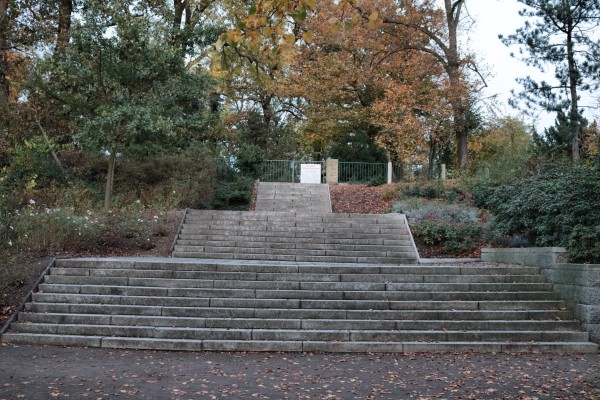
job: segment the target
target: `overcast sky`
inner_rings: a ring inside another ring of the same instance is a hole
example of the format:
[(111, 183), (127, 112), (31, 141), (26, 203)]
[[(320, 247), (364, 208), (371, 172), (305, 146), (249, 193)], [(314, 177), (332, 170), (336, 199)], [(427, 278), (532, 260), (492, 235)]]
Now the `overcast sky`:
[[(518, 111), (511, 108), (507, 103), (512, 89), (518, 92), (521, 87), (515, 82), (515, 78), (528, 76), (541, 77), (541, 73), (535, 68), (528, 67), (522, 62), (510, 56), (511, 51), (516, 51), (515, 47), (510, 48), (504, 45), (498, 38), (498, 34), (509, 35), (513, 33), (524, 24), (524, 18), (518, 15), (518, 11), (524, 8), (524, 5), (516, 0), (468, 0), (467, 9), (476, 23), (469, 35), (469, 44), (476, 54), (480, 55), (482, 61), (492, 75), (487, 79), (488, 87), (484, 92), (487, 96), (498, 94), (502, 110), (504, 114), (519, 115)], [(532, 121), (540, 132), (545, 127), (553, 125), (555, 116), (542, 113), (536, 121)], [(585, 115), (592, 120), (592, 111), (585, 111)], [(552, 79), (551, 69), (549, 79)]]

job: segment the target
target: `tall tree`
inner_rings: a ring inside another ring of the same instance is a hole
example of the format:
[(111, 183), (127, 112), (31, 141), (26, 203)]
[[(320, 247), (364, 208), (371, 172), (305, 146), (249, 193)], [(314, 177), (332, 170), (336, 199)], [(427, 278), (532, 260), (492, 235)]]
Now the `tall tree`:
[(434, 0), (410, 0), (399, 3), (397, 8), (402, 9), (402, 13), (388, 14), (369, 6), (366, 1), (352, 0), (347, 0), (364, 18), (369, 20), (374, 26), (380, 26), (387, 32), (393, 34), (394, 30), (387, 27), (402, 26), (412, 30), (414, 35), (424, 36), (429, 39), (421, 43), (416, 49), (432, 56), (445, 72), (448, 83), (447, 99), (452, 109), (453, 129), (456, 140), (457, 152), (457, 163), (460, 168), (466, 167), (468, 160), (468, 138), (469, 132), (468, 115), (470, 107), (468, 99), (471, 89), (467, 79), (466, 69), (470, 68), (481, 78), (472, 57), (462, 52), (459, 46), (458, 36), (467, 0), (444, 0), (444, 7), (441, 11)]
[(581, 134), (583, 125), (579, 100), (581, 92), (596, 90), (600, 84), (597, 76), (600, 66), (600, 60), (594, 57), (599, 51), (600, 44), (595, 34), (600, 23), (600, 0), (518, 0), (528, 7), (518, 13), (523, 17), (527, 18), (524, 27), (518, 29), (516, 33), (505, 38), (500, 37), (506, 45), (518, 45), (523, 55), (522, 61), (543, 71), (546, 65), (554, 66), (556, 83), (551, 83), (544, 81), (538, 82), (530, 77), (517, 79), (524, 86), (515, 103), (522, 101), (527, 109), (536, 104), (547, 111), (556, 112), (567, 110), (571, 147), (571, 158), (574, 163), (580, 163)]
[[(334, 4), (322, 4), (315, 7), (315, 13), (308, 21), (307, 27), (312, 36), (312, 41), (303, 45), (300, 55), (292, 68), (288, 87), (291, 92), (307, 101), (305, 108), (307, 120), (303, 127), (308, 137), (323, 146), (348, 133), (356, 134), (365, 133), (383, 148), (387, 149), (396, 161), (410, 162), (424, 161), (422, 151), (425, 144), (427, 115), (431, 115), (442, 100), (442, 71), (430, 55), (415, 49), (428, 40), (424, 35), (416, 35), (412, 30), (402, 26), (388, 26), (386, 32), (375, 28), (372, 20), (364, 18), (350, 6), (339, 7)], [(371, 2), (372, 6), (389, 15), (400, 12), (394, 1), (378, 0)]]
[[(77, 127), (76, 142), (88, 151), (107, 155), (107, 172), (104, 207), (110, 208), (118, 157), (129, 157), (160, 152), (178, 147), (193, 134), (199, 135), (206, 129), (208, 108), (206, 104), (206, 93), (211, 83), (204, 75), (188, 73), (184, 67), (178, 47), (173, 46), (168, 28), (154, 19), (146, 10), (133, 8), (127, 0), (114, 0), (108, 8), (103, 1), (90, 0), (71, 30), (71, 43), (60, 58), (48, 57), (37, 64), (30, 97), (38, 99), (51, 99), (59, 103), (64, 117), (75, 121)], [(105, 34), (110, 27), (111, 35)]]
[[(235, 145), (240, 141), (251, 139), (251, 143), (261, 146), (268, 156), (293, 153), (295, 140), (290, 140), (291, 127), (299, 117), (295, 99), (289, 97), (285, 89), (285, 78), (288, 68), (296, 53), (295, 42), (300, 38), (298, 27), (304, 16), (291, 17), (287, 20), (279, 20), (277, 16), (263, 14), (265, 5), (258, 1), (249, 12), (247, 2), (233, 0), (224, 4), (226, 25), (237, 27), (241, 32), (235, 29), (223, 34), (218, 44), (219, 51), (214, 53), (211, 66), (211, 73), (220, 78), (220, 94), (223, 100), (223, 127), (238, 137), (231, 142)], [(282, 145), (282, 141), (287, 141), (288, 146)], [(255, 131), (248, 135), (250, 129)]]

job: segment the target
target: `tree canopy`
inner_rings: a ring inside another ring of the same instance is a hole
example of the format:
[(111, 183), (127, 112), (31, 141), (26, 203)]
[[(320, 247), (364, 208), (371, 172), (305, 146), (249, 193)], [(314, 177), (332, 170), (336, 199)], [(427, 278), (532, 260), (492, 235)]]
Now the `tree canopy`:
[[(478, 88), (484, 82), (476, 63), (478, 55), (461, 46), (460, 35), (468, 30), (468, 0), (345, 0), (330, 2), (307, 0), (58, 0), (0, 0), (0, 181), (41, 154), (46, 161), (28, 167), (29, 175), (22, 173), (22, 186), (32, 186), (42, 176), (54, 175), (61, 182), (68, 182), (74, 169), (69, 157), (84, 154), (102, 164), (104, 169), (91, 175), (103, 177), (105, 209), (110, 207), (115, 176), (121, 161), (188, 152), (190, 148), (231, 159), (245, 148), (269, 158), (321, 158), (343, 154), (363, 160), (388, 158), (401, 163), (428, 163), (431, 177), (437, 164), (452, 162), (456, 168), (486, 165), (500, 152), (496, 147), (509, 145), (500, 136), (517, 132), (520, 139), (529, 138), (514, 122), (480, 112)], [(545, 146), (563, 149), (568, 141), (573, 161), (597, 154), (597, 125), (584, 119), (579, 97), (581, 92), (596, 90), (600, 48), (592, 30), (597, 26), (600, 10), (597, 0), (520, 0), (527, 8), (520, 14), (530, 20), (505, 42), (519, 47), (521, 56), (534, 67), (555, 66), (556, 83), (538, 82), (523, 77), (524, 90), (517, 99), (528, 109), (534, 104), (557, 113), (557, 126), (534, 138), (539, 149)], [(519, 144), (519, 161), (526, 147)], [(505, 121), (495, 129), (495, 121)]]

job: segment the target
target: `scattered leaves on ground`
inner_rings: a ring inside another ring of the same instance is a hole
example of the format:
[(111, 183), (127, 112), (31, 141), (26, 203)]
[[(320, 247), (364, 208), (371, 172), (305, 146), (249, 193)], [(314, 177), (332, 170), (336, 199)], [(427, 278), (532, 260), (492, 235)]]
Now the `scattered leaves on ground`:
[(341, 184), (339, 185), (330, 185), (330, 192), (333, 212), (338, 213), (352, 213), (375, 214), (381, 214), (389, 212), (394, 200), (383, 200), (382, 193), (386, 186), (371, 186), (352, 184)]
[(0, 381), (4, 382), (0, 392), (0, 399), (73, 398), (101, 399), (105, 398), (188, 399), (195, 398), (218, 399), (224, 398), (241, 399), (537, 399), (600, 399), (600, 354), (484, 354), (470, 353), (408, 354), (217, 353), (173, 352), (76, 348), (0, 346)]

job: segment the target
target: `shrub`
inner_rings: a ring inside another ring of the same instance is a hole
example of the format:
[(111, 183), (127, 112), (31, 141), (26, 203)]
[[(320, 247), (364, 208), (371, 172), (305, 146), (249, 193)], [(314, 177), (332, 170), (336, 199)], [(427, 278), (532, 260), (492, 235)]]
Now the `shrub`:
[(571, 234), (567, 246), (569, 256), (572, 261), (580, 262), (585, 262), (600, 263), (600, 226), (588, 226), (576, 225)]
[(0, 226), (0, 289), (21, 281), (27, 276), (24, 268), (29, 258), (59, 254), (94, 254), (103, 248), (148, 249), (153, 246), (151, 236), (159, 236), (164, 230), (162, 212), (152, 212), (139, 205), (107, 213), (89, 210), (80, 214), (69, 208), (42, 208), (35, 206), (33, 199), (29, 206), (10, 214), (3, 213)]
[(414, 197), (419, 197), (427, 199), (441, 199), (446, 197), (447, 190), (441, 181), (430, 181), (426, 182), (421, 182), (407, 185), (402, 191), (403, 198)]
[(240, 147), (236, 153), (235, 165), (243, 175), (249, 176), (255, 179), (259, 177), (261, 172), (261, 167), (264, 160), (264, 152), (259, 146), (245, 144)]
[(416, 238), (429, 245), (442, 245), (445, 252), (450, 255), (468, 254), (480, 247), (483, 243), (488, 242), (493, 235), (493, 224), (490, 215), (484, 210), (480, 210), (473, 206), (471, 202), (462, 202), (451, 204), (445, 203), (441, 200), (432, 201), (422, 198), (410, 198), (396, 203), (393, 207), (393, 211), (405, 213), (411, 224), (412, 232)]
[(494, 214), (502, 234), (521, 235), (537, 246), (566, 246), (573, 259), (581, 261), (593, 261), (599, 254), (597, 246), (594, 241), (600, 221), (600, 169), (577, 167), (571, 169), (550, 171), (532, 178), (516, 181), (498, 188), (481, 200)]
[(386, 180), (383, 178), (379, 176), (375, 176), (377, 177), (373, 177), (368, 181), (367, 186), (371, 187), (384, 185), (386, 184)]
[(216, 181), (213, 194), (207, 204), (208, 207), (213, 209), (228, 210), (247, 210), (251, 199), (254, 182), (253, 178), (245, 176), (237, 176), (232, 179), (225, 181)]
[(151, 242), (149, 237), (158, 229), (160, 218), (158, 212), (153, 219), (144, 218), (144, 210), (131, 208), (106, 213), (102, 212), (87, 211), (79, 214), (72, 209), (40, 209), (33, 207), (29, 207), (14, 214), (10, 219), (9, 229), (11, 233), (9, 240), (15, 249), (25, 250), (33, 254), (52, 254), (62, 252), (89, 252), (108, 245), (115, 247), (120, 247), (124, 239), (132, 239), (135, 246), (142, 249), (147, 249)]
[(430, 245), (435, 245), (442, 244), (446, 253), (454, 255), (468, 253), (478, 248), (483, 239), (485, 239), (484, 225), (482, 223), (473, 221), (464, 221), (459, 223), (449, 220), (429, 219), (414, 222), (412, 226), (412, 231), (415, 236)]
[(382, 198), (384, 201), (388, 201), (393, 200), (398, 198), (401, 193), (401, 186), (398, 184), (391, 184), (389, 185), (385, 185), (381, 193)]
[(476, 220), (477, 210), (474, 208), (465, 207), (460, 205), (448, 204), (429, 203), (425, 205), (418, 210), (409, 212), (408, 215), (417, 220), (429, 219), (430, 220), (436, 219), (457, 222), (464, 222)]

